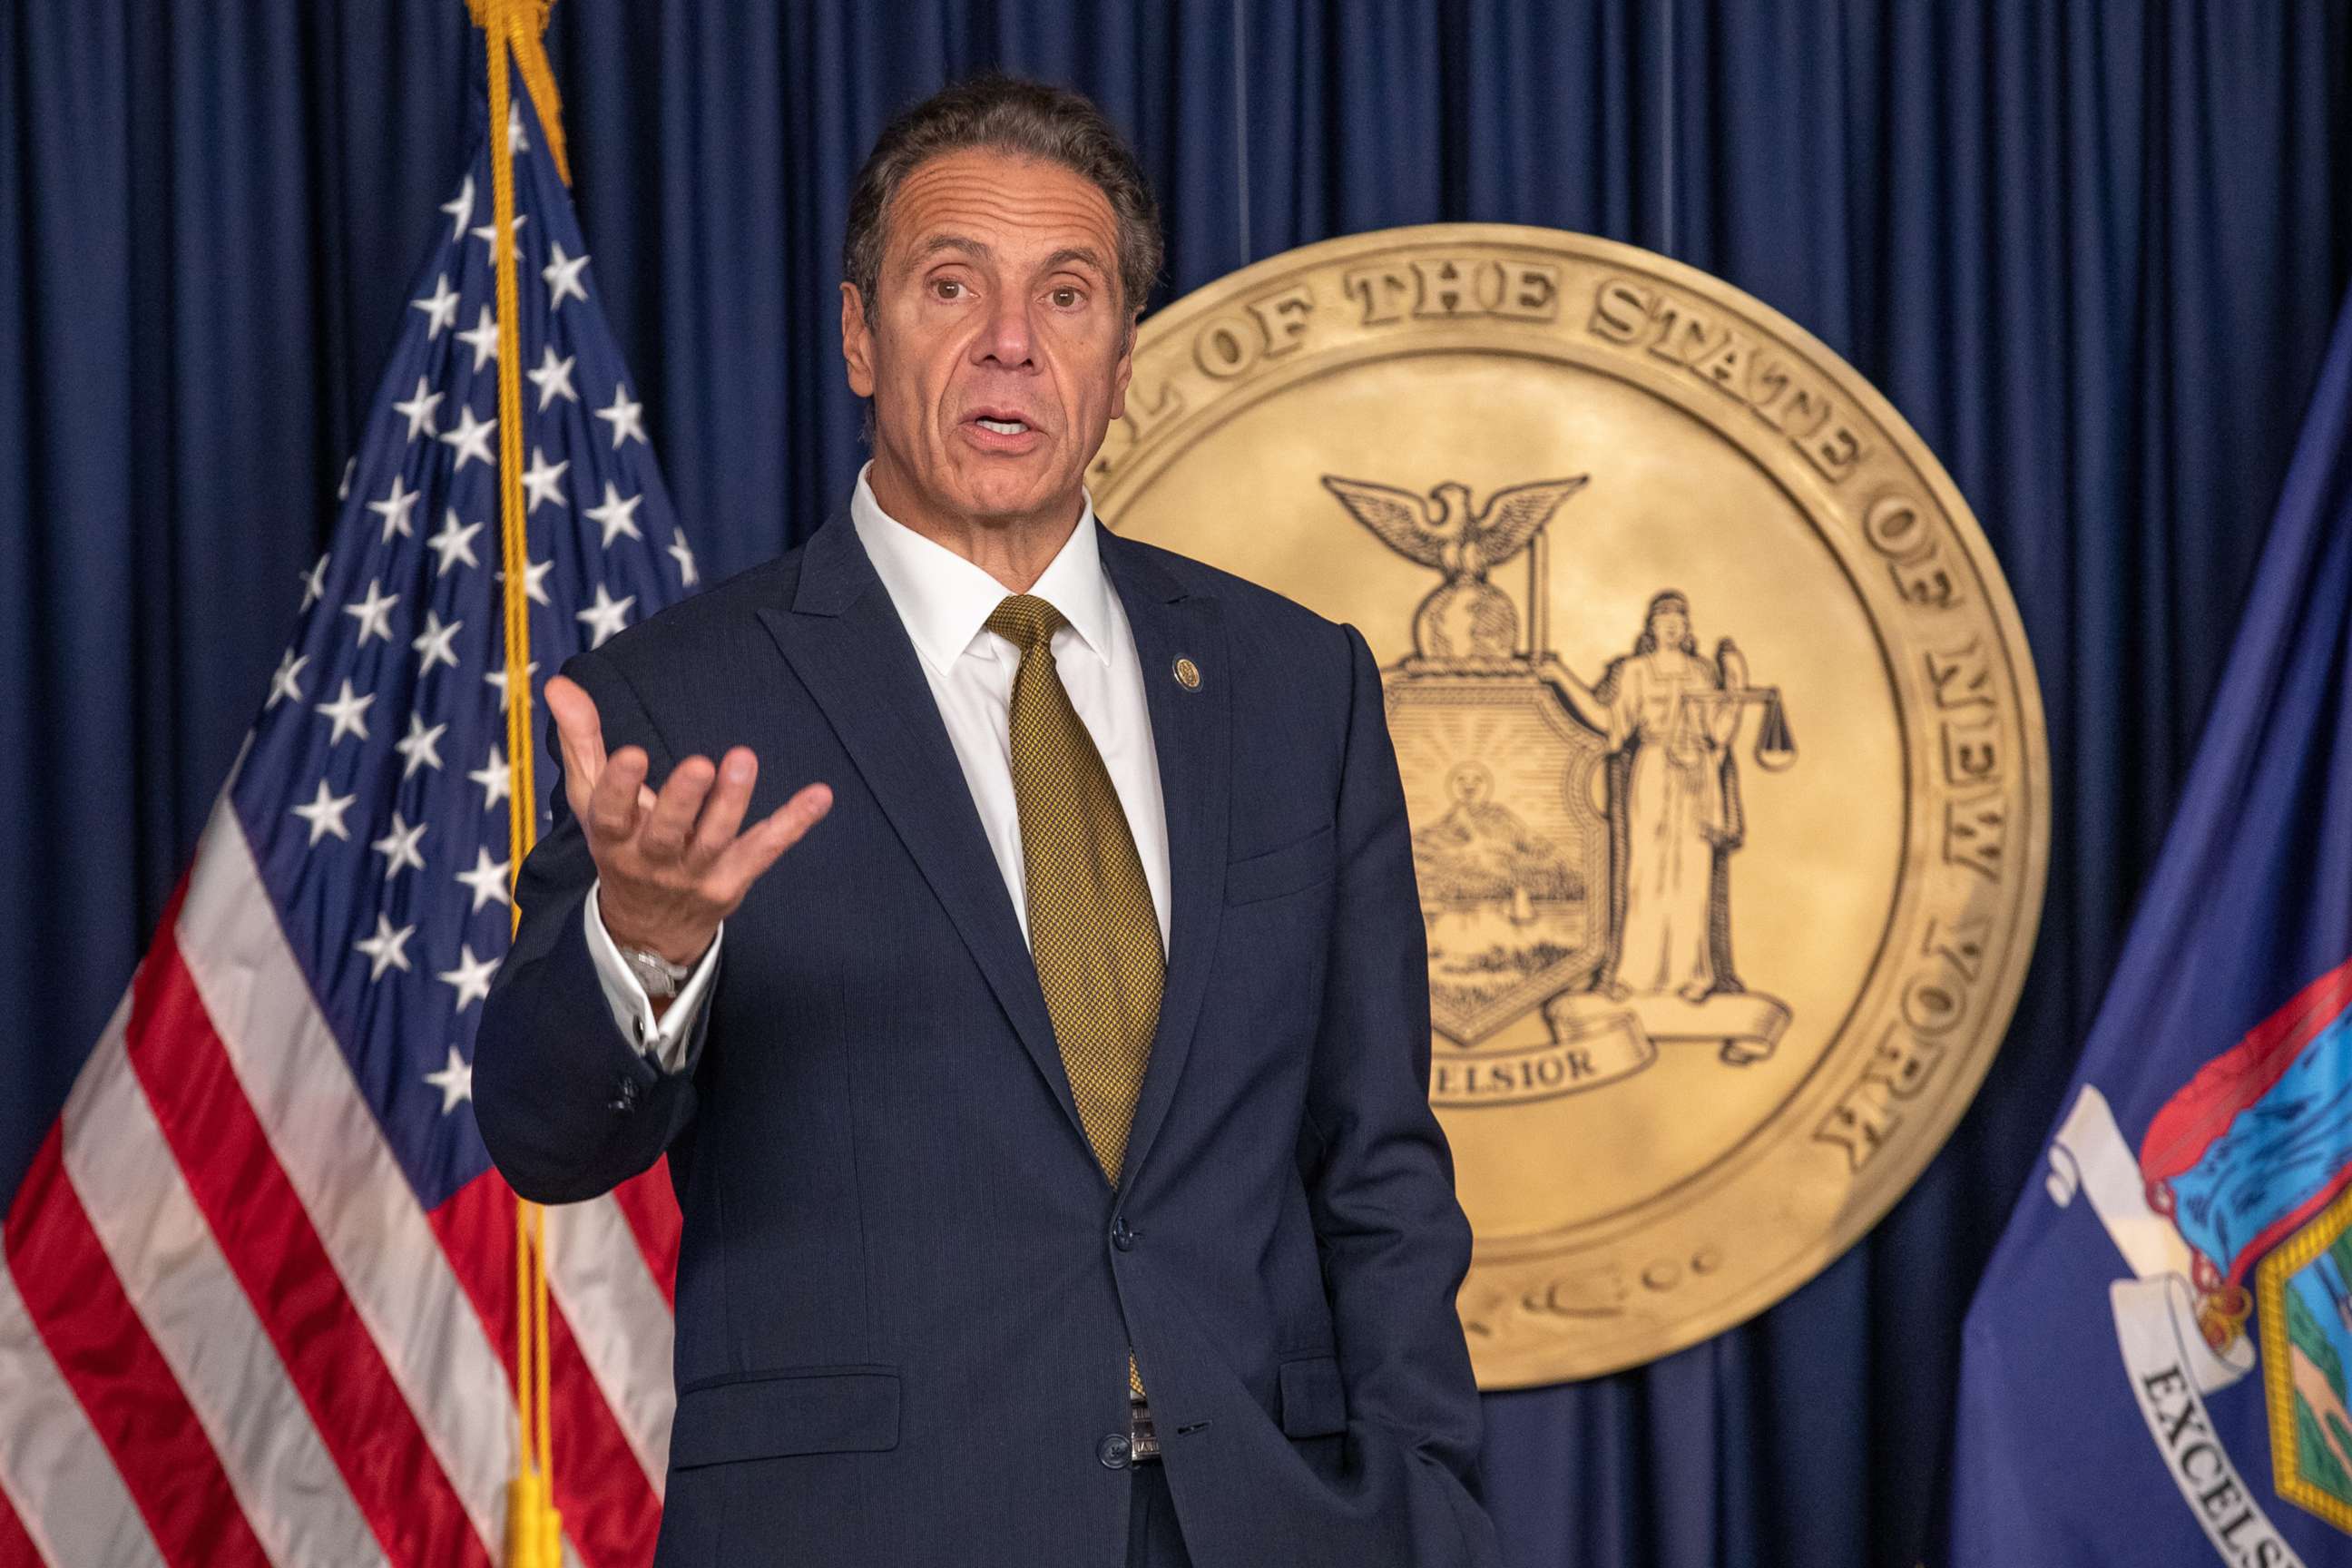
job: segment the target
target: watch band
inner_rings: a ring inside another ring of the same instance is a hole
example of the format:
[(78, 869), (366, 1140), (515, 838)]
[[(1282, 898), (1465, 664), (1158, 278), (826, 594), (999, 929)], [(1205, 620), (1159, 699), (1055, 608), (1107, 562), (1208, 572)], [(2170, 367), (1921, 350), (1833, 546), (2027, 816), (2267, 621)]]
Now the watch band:
[(677, 995), (692, 970), (692, 965), (675, 963), (650, 951), (615, 943), (618, 952), (649, 998), (665, 998)]

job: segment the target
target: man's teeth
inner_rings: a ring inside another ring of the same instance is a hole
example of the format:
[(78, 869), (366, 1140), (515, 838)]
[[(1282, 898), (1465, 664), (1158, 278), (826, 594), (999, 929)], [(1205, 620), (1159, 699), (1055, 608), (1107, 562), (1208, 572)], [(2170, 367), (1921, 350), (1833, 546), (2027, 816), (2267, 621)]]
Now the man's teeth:
[(999, 434), (1016, 435), (1024, 432), (1027, 427), (1024, 422), (1001, 420), (981, 417), (976, 421), (982, 427)]

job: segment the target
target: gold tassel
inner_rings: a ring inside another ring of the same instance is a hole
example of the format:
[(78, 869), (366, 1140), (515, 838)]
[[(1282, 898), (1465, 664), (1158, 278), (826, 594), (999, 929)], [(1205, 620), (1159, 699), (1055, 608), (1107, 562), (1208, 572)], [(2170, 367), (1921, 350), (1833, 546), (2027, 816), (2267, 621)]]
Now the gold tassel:
[(494, 37), (502, 31), (539, 118), (551, 160), (567, 187), (570, 183), (567, 145), (562, 124), (562, 106), (544, 43), (544, 34), (552, 0), (467, 0), (475, 23)]
[[(535, 831), (528, 579), (527, 513), (523, 505), (519, 289), (513, 244), (515, 196), (511, 147), (502, 144), (512, 110), (509, 63), (519, 66), (551, 158), (568, 184), (568, 163), (552, 77), (543, 46), (549, 0), (467, 0), (475, 22), (483, 29), (488, 58), (493, 179), (492, 245), (497, 302), (500, 509), (509, 765), (510, 888), (533, 844)], [(519, 1199), (516, 1212), (518, 1465), (509, 1489), (506, 1568), (562, 1568), (562, 1520), (553, 1500), (544, 1209)], [(520, 902), (510, 898), (512, 920), (520, 923)]]

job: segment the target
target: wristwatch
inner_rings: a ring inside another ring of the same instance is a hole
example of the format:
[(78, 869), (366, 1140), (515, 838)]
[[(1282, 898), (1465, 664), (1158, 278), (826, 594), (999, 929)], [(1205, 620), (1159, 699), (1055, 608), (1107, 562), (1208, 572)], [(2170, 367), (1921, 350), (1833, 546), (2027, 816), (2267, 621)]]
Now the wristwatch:
[(691, 965), (673, 963), (648, 950), (616, 943), (619, 953), (649, 998), (666, 998), (677, 995), (693, 969)]

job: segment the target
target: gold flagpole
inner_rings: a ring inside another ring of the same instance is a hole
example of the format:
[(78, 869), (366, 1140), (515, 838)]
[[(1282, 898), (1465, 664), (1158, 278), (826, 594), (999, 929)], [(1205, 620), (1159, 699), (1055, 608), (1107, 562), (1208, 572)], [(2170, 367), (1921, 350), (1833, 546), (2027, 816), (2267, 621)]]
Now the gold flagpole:
[[(500, 505), (508, 744), (509, 763), (510, 887), (535, 839), (528, 578), (527, 512), (524, 507), (519, 295), (514, 243), (515, 207), (509, 65), (519, 66), (557, 172), (569, 180), (557, 96), (542, 41), (550, 0), (467, 0), (475, 21), (484, 31), (488, 68), (489, 134), (493, 140), (492, 252), (497, 304)], [(517, 1210), (517, 1360), (518, 1460), (509, 1494), (506, 1568), (562, 1568), (561, 1516), (553, 1503), (544, 1210), (519, 1199)], [(512, 919), (520, 922), (520, 905), (510, 898)]]

